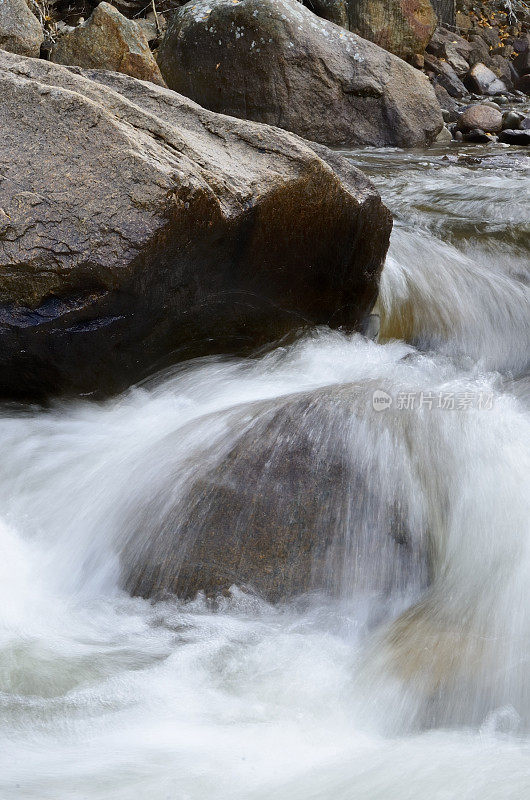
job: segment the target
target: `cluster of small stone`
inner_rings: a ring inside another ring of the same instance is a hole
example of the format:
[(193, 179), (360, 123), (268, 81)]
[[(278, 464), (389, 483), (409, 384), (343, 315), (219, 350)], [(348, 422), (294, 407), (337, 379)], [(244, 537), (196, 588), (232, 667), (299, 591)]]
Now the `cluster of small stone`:
[(527, 145), (530, 141), (528, 126), (530, 83), (530, 9), (523, 3), (499, 2), (469, 3), (465, 0), (460, 5), (456, 17), (456, 29), (443, 26), (438, 27), (427, 47), (422, 62), (417, 64), (430, 78), (441, 106), (446, 126), (439, 139), (483, 143), (499, 141), (509, 144)]

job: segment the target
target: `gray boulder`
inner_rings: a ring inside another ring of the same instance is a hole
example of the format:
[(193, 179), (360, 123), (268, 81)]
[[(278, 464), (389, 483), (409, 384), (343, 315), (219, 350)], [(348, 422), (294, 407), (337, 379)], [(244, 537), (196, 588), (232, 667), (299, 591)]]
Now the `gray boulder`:
[(464, 72), (466, 72), (470, 63), (472, 56), (473, 46), (468, 41), (458, 34), (441, 26), (436, 29), (426, 48), (426, 52), (439, 58), (447, 60), (459, 75), (464, 62), (466, 66)]
[(249, 350), (305, 325), (320, 324), (355, 329), (373, 305), (389, 239), (391, 217), (371, 183), (339, 155), (280, 130), (215, 114), (164, 88), (116, 73), (69, 68), (0, 51), (0, 338), (0, 396), (36, 398), (46, 394), (117, 391), (155, 368), (197, 354)]
[(333, 145), (417, 146), (430, 143), (441, 129), (443, 122), (439, 105), (428, 81), (419, 71), (379, 47), (316, 16), (295, 0), (198, 0), (182, 7), (175, 15), (159, 50), (158, 63), (168, 86), (212, 110), (285, 128), (311, 140)]
[(505, 83), (490, 69), (482, 63), (476, 63), (469, 71), (464, 79), (465, 86), (472, 92), (483, 95), (493, 95), (502, 93), (508, 91)]
[(462, 97), (466, 92), (466, 88), (450, 64), (446, 61), (438, 59), (431, 55), (426, 54), (424, 62), (426, 70), (434, 74), (436, 82), (444, 88), (451, 97)]
[(0, 49), (27, 56), (38, 58), (40, 54), (40, 49), (44, 39), (44, 34), (41, 25), (29, 8), (25, 0), (0, 0)]

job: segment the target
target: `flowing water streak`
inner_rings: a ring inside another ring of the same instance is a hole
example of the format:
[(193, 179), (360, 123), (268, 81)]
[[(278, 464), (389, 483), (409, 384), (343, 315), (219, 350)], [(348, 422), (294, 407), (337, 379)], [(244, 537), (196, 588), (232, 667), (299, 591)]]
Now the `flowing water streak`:
[[(189, 365), (103, 405), (80, 403), (45, 411), (5, 408), (0, 419), (4, 458), (0, 464), (0, 704), (0, 797), (5, 798), (212, 798), (385, 798), (525, 798), (530, 793), (528, 663), (530, 635), (530, 545), (528, 495), (530, 428), (527, 393), (528, 301), (522, 253), (529, 226), (521, 210), (529, 186), (524, 164), (476, 167), (444, 160), (442, 155), (367, 152), (353, 156), (372, 174), (398, 217), (380, 296), (384, 335), (407, 335), (416, 347), (398, 341), (381, 344), (316, 330), (297, 343), (250, 361), (206, 360)], [(394, 618), (375, 629), (367, 606), (378, 600), (368, 593), (364, 600), (351, 590), (347, 569), (335, 579), (343, 587), (337, 596), (317, 593), (275, 606), (237, 588), (214, 607), (203, 599), (152, 603), (128, 597), (120, 588), (124, 519), (175, 470), (183, 481), (209, 451), (217, 459), (255, 425), (252, 407), (324, 389), (336, 393), (355, 386), (352, 415), (359, 436), (352, 454), (390, 491), (405, 499), (408, 519), (428, 531), (432, 548), (432, 586), (421, 598), (416, 587), (404, 612), (401, 597), (388, 612)], [(455, 397), (456, 409), (419, 406), (420, 393)], [(388, 392), (394, 404), (383, 412), (372, 408), (373, 388)], [(473, 398), (469, 408), (457, 408), (463, 396)], [(404, 407), (409, 396), (416, 396), (415, 409)], [(492, 405), (478, 408), (480, 395)]]

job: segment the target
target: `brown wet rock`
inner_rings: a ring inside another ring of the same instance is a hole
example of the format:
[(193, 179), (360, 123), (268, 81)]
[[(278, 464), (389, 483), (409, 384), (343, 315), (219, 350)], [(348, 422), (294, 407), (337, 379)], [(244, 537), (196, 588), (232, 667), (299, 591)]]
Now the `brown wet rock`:
[(473, 105), (464, 110), (459, 119), (457, 125), (457, 129), (465, 133), (472, 131), (474, 129), (479, 129), (484, 132), (496, 133), (502, 129), (502, 122), (503, 120), (502, 113), (494, 108), (484, 105)]
[(391, 217), (371, 183), (339, 155), (280, 130), (213, 114), (169, 90), (112, 72), (88, 72), (0, 52), (0, 318), (0, 394), (5, 397), (38, 398), (52, 394), (116, 392), (159, 367), (191, 356), (217, 352), (248, 351), (306, 325), (323, 324), (355, 330), (373, 305), (389, 239)]

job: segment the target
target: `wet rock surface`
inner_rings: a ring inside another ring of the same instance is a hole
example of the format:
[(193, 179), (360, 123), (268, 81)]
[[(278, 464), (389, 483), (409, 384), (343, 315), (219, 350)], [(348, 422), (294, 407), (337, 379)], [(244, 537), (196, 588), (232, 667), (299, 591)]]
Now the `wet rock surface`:
[(498, 132), (502, 129), (503, 119), (501, 112), (492, 107), (481, 104), (471, 106), (463, 112), (458, 121), (458, 129), (463, 132), (467, 132), (476, 129), (480, 129), (486, 132), (494, 133)]
[[(268, 600), (277, 601), (315, 589), (324, 589), (334, 594), (359, 590), (377, 592), (385, 596), (421, 589), (428, 581), (429, 570), (427, 537), (421, 529), (408, 527), (406, 508), (381, 485), (382, 477), (363, 450), (365, 433), (362, 422), (355, 416), (356, 387), (338, 387), (243, 407), (222, 417), (229, 444), (203, 456), (195, 473), (183, 480), (178, 474), (168, 475), (155, 498), (137, 498), (140, 514), (133, 505), (124, 526), (127, 532), (121, 557), (123, 582), (129, 592), (146, 597), (164, 597), (167, 593), (190, 598), (200, 591), (210, 595), (228, 591), (233, 585), (250, 587)], [(242, 419), (244, 423), (235, 444), (232, 437)]]
[(505, 129), (499, 136), (499, 141), (509, 144), (514, 145), (526, 146), (530, 144), (530, 130), (515, 130)]
[(0, 52), (0, 133), (0, 395), (33, 398), (54, 394), (116, 391), (159, 366), (198, 354), (248, 350), (309, 323), (356, 328), (373, 304), (389, 238), (392, 218), (369, 181), (337, 154), (276, 129), (219, 116), (168, 90), (116, 73), (80, 70)]

